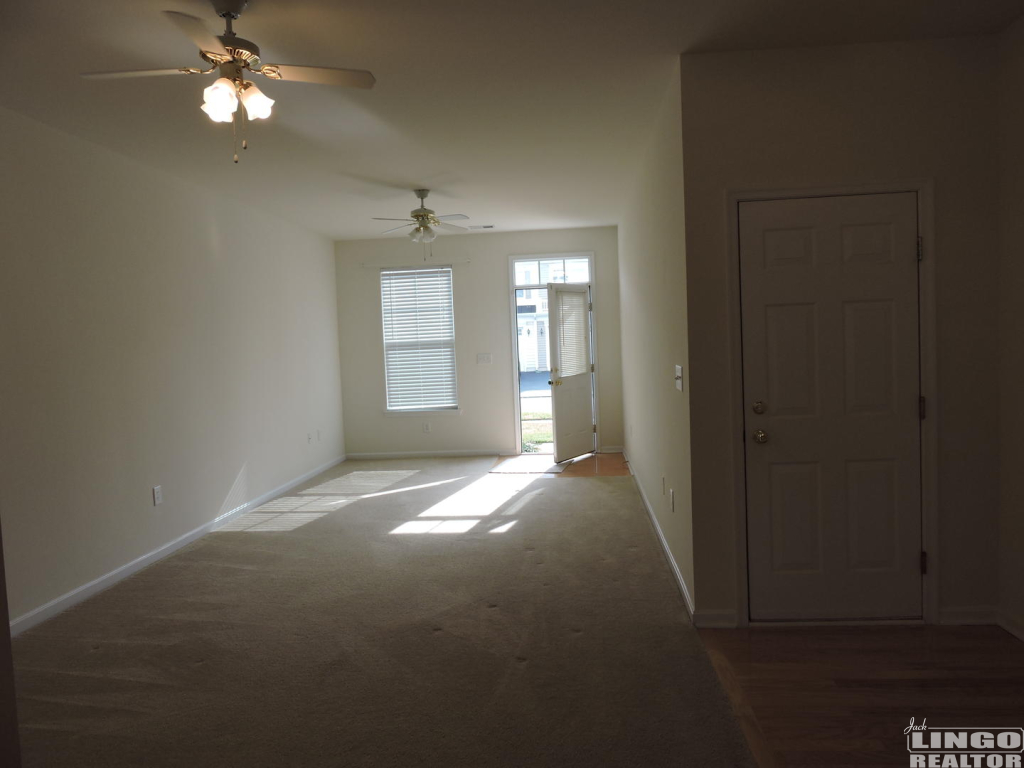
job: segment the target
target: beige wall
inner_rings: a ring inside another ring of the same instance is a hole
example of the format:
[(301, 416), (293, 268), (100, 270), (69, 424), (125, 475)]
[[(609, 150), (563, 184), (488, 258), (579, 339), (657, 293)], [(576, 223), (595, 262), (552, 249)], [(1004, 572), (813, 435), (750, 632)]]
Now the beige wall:
[[(627, 209), (619, 227), (620, 276), (623, 348), (623, 385), (627, 452), (633, 472), (656, 518), (692, 598), (694, 594), (690, 474), (690, 416), (688, 375), (687, 272), (684, 234), (683, 157), (681, 130), (679, 73), (676, 67)], [(684, 368), (684, 391), (675, 390), (674, 365)], [(670, 511), (669, 489), (675, 490), (675, 512)]]
[(2, 628), (0, 632), (0, 763), (7, 768), (20, 768), (20, 742), (18, 730), (15, 684), (10, 635), (7, 624), (9, 618), (2, 546), (2, 536), (0, 536), (0, 624)]
[(729, 612), (738, 602), (734, 445), (742, 425), (731, 387), (739, 375), (733, 359), (726, 215), (726, 191), (885, 183), (923, 179), (934, 180), (936, 231), (928, 256), (937, 260), (939, 402), (931, 415), (939, 420), (939, 521), (942, 606), (951, 611), (994, 605), (996, 597), (997, 408), (996, 349), (995, 51), (992, 38), (969, 39), (682, 56), (682, 88), (691, 376), (695, 580), (698, 610)]
[[(509, 256), (592, 251), (595, 255), (594, 313), (597, 344), (600, 446), (622, 446), (621, 371), (616, 229), (604, 228), (442, 236), (435, 241), (430, 264), (452, 265), (455, 297), (456, 351), (460, 413), (385, 415), (383, 352), (380, 298), (379, 269), (384, 266), (417, 266), (425, 263), (421, 248), (404, 237), (337, 242), (337, 282), (346, 423), (346, 447), (348, 454), (492, 452), (508, 454), (516, 452), (513, 383), (513, 361), (510, 302)], [(476, 364), (477, 353), (492, 353), (492, 364)], [(431, 433), (423, 433), (423, 422), (430, 422)]]
[(1021, 384), (1024, 379), (1024, 245), (1024, 73), (1024, 19), (1020, 19), (1000, 39), (1000, 133), (999, 142), (1001, 211), (1000, 244), (1000, 396), (999, 409), (1001, 488), (999, 532), (1000, 552), (1000, 607), (1004, 621), (1020, 636), (1024, 636), (1024, 467), (1024, 409), (1022, 405)]
[[(271, 217), (264, 206), (238, 206), (219, 191), (194, 187), (5, 110), (0, 110), (0, 138), (6, 148), (0, 206), (3, 269), (0, 287), (0, 499), (11, 614), (13, 619), (172, 541), (233, 508), (340, 456), (343, 450), (332, 243)], [(151, 486), (163, 487), (164, 504), (152, 507)]]

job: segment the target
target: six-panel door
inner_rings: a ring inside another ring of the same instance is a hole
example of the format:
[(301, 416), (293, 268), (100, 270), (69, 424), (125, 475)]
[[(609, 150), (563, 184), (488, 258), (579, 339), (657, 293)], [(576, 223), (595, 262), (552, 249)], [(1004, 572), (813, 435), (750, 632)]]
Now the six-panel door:
[(755, 620), (904, 618), (921, 616), (920, 387), (916, 192), (748, 202), (739, 203), (750, 618)]

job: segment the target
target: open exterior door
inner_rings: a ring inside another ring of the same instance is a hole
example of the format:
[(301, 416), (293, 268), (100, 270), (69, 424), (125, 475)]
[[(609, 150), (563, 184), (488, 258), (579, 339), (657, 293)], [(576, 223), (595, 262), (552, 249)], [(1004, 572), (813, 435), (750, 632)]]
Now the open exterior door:
[(561, 462), (594, 451), (596, 446), (596, 429), (594, 417), (594, 390), (591, 347), (590, 304), (590, 289), (588, 285), (551, 283), (548, 287), (550, 330), (549, 336), (552, 383), (552, 412), (555, 462)]

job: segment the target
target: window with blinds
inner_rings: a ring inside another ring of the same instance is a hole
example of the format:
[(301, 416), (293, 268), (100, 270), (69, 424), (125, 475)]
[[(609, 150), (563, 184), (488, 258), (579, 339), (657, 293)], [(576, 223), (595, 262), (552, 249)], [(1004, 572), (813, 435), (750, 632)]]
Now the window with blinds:
[(588, 322), (588, 303), (587, 294), (580, 292), (559, 292), (557, 306), (560, 335), (559, 354), (559, 377), (564, 378), (589, 372), (589, 354), (586, 323)]
[(399, 411), (457, 409), (457, 399), (452, 275), (451, 266), (425, 269), (381, 269), (381, 287), (386, 385), (386, 406), (388, 410)]

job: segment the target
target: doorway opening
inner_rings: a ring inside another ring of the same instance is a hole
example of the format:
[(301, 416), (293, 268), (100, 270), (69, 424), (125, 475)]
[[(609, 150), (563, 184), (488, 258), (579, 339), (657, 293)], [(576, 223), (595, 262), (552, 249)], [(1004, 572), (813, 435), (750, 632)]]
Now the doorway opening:
[(554, 454), (553, 377), (553, 351), (549, 310), (549, 284), (589, 284), (593, 273), (591, 253), (514, 257), (512, 261), (512, 308), (515, 333), (516, 423), (518, 442), (522, 453)]
[(550, 352), (547, 339), (548, 333), (548, 293), (546, 288), (516, 289), (515, 296), (517, 319), (517, 342), (521, 452), (553, 454), (553, 431)]

